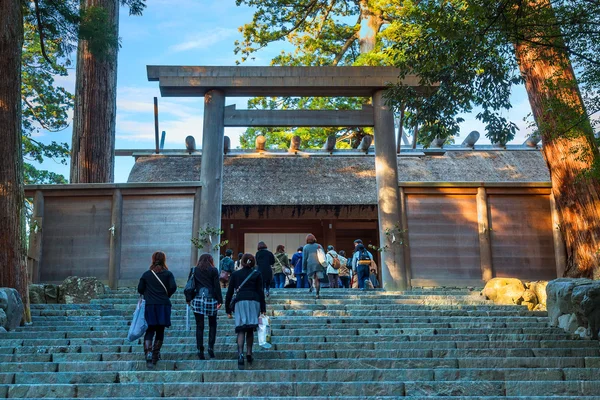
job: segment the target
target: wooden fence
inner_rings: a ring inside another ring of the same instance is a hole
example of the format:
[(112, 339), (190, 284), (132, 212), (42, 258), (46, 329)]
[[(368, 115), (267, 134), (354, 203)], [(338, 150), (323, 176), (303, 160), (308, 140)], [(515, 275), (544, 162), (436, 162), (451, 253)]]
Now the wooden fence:
[[(169, 265), (176, 277), (184, 280), (197, 253), (189, 240), (199, 227), (200, 187), (198, 183), (183, 182), (179, 183), (143, 183), (76, 185), (26, 185), (26, 196), (35, 200), (28, 257), (33, 282), (58, 282), (70, 275), (95, 276), (114, 287), (135, 285), (142, 272), (148, 268), (151, 254), (158, 249), (167, 252)], [(564, 267), (564, 252), (560, 236), (555, 227), (549, 184), (543, 183), (506, 184), (442, 183), (413, 182), (400, 184), (404, 228), (405, 263), (413, 286), (451, 285), (456, 286), (479, 286), (491, 277), (506, 276), (527, 279), (551, 279), (561, 275)]]

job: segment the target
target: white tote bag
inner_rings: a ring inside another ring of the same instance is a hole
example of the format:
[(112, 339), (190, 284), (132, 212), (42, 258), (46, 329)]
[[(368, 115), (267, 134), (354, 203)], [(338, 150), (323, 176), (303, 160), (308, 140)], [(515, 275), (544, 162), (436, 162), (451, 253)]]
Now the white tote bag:
[(323, 248), (319, 245), (319, 246), (317, 250), (317, 256), (318, 262), (324, 267), (322, 268), (327, 268), (328, 265), (326, 255)]
[(145, 320), (145, 301), (140, 297), (135, 312), (134, 310), (133, 318), (128, 334), (127, 339), (130, 341), (134, 341), (142, 337), (145, 333), (148, 327), (148, 326)]
[(271, 333), (270, 320), (268, 316), (264, 316), (259, 317), (258, 334), (259, 346), (265, 349), (271, 349)]

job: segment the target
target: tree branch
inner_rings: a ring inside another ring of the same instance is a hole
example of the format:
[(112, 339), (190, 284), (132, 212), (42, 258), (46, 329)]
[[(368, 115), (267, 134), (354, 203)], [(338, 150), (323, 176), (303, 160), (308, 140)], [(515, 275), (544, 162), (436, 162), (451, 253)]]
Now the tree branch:
[(48, 56), (45, 49), (45, 38), (39, 5), (39, 0), (34, 0), (35, 10), (38, 29), (40, 40), (40, 46), (42, 55), (49, 64), (54, 67), (54, 63)]
[(332, 63), (333, 66), (337, 66), (343, 57), (344, 55), (350, 47), (358, 38), (358, 34), (356, 31), (354, 34), (347, 39), (339, 53), (336, 56)]
[(31, 112), (34, 119), (39, 123), (42, 128), (50, 132), (58, 132), (62, 131), (67, 128), (69, 125), (68, 123), (64, 128), (58, 129), (53, 129), (48, 126), (43, 120), (35, 111), (35, 106), (29, 102), (25, 96), (21, 96), (22, 99), (29, 108)]

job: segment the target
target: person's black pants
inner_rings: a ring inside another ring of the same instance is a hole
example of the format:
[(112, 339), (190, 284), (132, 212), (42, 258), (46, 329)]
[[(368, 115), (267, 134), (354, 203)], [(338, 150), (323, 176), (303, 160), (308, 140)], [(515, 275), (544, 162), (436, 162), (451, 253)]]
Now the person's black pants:
[(161, 325), (149, 325), (144, 337), (144, 340), (153, 341), (155, 335), (156, 342), (157, 341), (164, 341), (165, 331), (165, 326)]
[[(203, 342), (204, 332), (204, 323), (205, 319), (203, 314), (193, 313), (196, 321), (196, 336), (197, 350), (204, 350)], [(214, 349), (216, 339), (217, 327), (217, 316), (216, 315), (212, 316), (208, 316), (209, 328), (208, 349)]]

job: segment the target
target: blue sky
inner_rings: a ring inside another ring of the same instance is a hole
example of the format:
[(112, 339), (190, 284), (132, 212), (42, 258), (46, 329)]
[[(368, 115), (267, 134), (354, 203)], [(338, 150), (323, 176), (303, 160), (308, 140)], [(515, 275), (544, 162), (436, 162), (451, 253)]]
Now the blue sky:
[[(119, 52), (118, 69), (116, 139), (116, 148), (150, 149), (154, 147), (153, 96), (159, 96), (159, 108), (160, 130), (166, 130), (165, 148), (184, 149), (184, 138), (189, 135), (195, 136), (197, 144), (201, 146), (203, 101), (196, 98), (160, 98), (157, 82), (147, 82), (146, 65), (234, 65), (238, 57), (233, 53), (235, 40), (242, 39), (237, 27), (252, 20), (252, 10), (246, 7), (237, 7), (234, 0), (148, 0), (144, 15), (140, 17), (130, 17), (126, 8), (121, 8), (120, 23), (120, 34), (122, 47)], [(523, 143), (527, 133), (523, 119), (530, 111), (524, 88), (520, 87), (515, 90), (513, 97), (513, 109), (506, 115), (521, 128), (512, 143)], [(134, 161), (132, 157), (117, 157), (115, 165), (115, 182), (126, 182)], [(285, 46), (281, 43), (262, 50), (254, 60), (243, 65), (267, 65)], [(484, 135), (483, 125), (474, 119), (474, 115), (465, 115), (458, 142), (472, 130), (478, 130)], [(71, 128), (58, 133), (42, 133), (38, 139), (45, 142), (58, 141), (71, 143)], [(68, 176), (69, 168), (48, 160), (41, 167)], [(74, 92), (75, 72), (73, 68), (68, 77), (58, 77), (57, 82)], [(231, 137), (233, 147), (239, 146), (239, 137), (244, 128), (226, 128), (226, 134)], [(238, 109), (246, 108), (247, 98), (230, 98), (226, 104), (236, 104)], [(486, 138), (481, 138), (479, 144), (490, 143)]]

